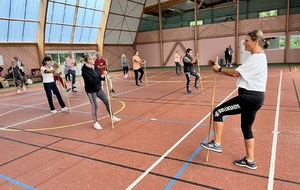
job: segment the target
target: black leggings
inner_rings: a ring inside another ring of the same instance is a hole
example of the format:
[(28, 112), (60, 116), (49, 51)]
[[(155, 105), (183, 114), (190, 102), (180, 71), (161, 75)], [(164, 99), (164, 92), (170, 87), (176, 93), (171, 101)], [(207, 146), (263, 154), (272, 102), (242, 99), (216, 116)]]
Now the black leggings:
[[(142, 68), (137, 69), (139, 70), (134, 70), (135, 77), (136, 85), (138, 85), (138, 80), (142, 80), (142, 78), (144, 74), (144, 72)], [(140, 77), (138, 77), (138, 72), (142, 73), (141, 74)]]
[[(213, 116), (214, 116), (213, 120), (219, 122), (223, 122), (223, 116), (228, 115), (232, 115), (241, 114), (241, 127), (244, 137), (244, 139), (250, 139), (254, 138), (252, 131), (252, 125), (254, 122), (257, 111), (260, 109), (264, 100), (264, 93), (260, 92), (254, 92), (252, 95), (248, 96), (250, 94), (245, 95), (244, 93), (240, 93), (241, 91), (245, 91), (245, 89), (239, 89), (239, 96), (237, 96), (225, 102), (213, 110)], [(254, 99), (256, 99), (254, 101), (250, 101)]]
[(127, 65), (126, 67), (123, 67), (123, 73), (124, 75), (128, 73), (129, 69)]

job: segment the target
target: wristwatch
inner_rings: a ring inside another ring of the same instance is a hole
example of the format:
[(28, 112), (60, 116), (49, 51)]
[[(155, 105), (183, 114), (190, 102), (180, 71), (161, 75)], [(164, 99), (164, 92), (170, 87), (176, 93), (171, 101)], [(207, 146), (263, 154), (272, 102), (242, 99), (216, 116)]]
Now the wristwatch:
[(222, 67), (220, 67), (218, 71), (219, 72), (223, 71), (222, 70)]

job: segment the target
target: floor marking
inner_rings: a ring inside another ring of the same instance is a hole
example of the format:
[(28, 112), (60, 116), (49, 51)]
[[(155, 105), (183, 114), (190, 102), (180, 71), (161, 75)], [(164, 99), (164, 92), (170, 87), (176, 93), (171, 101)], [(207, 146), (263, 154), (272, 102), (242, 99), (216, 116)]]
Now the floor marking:
[(8, 177), (1, 174), (0, 173), (0, 178), (1, 178), (14, 184), (27, 189), (28, 190), (37, 190), (39, 189), (30, 186), (21, 182)]
[(278, 130), (279, 113), (280, 105), (281, 90), (282, 76), (282, 71), (281, 69), (280, 76), (278, 91), (277, 104), (276, 109), (276, 113), (274, 126), (273, 137), (272, 147), (271, 160), (269, 174), (268, 186), (268, 190), (273, 190), (274, 180), (275, 163), (276, 157), (277, 144)]
[[(210, 112), (200, 121), (189, 131), (178, 141), (168, 150), (155, 162), (141, 175), (129, 186), (125, 189), (128, 190), (130, 190), (138, 184), (145, 176), (161, 162), (168, 154), (176, 148), (179, 144), (201, 124), (204, 120), (210, 116), (211, 112)], [(233, 93), (237, 91), (238, 88), (237, 88), (227, 96), (219, 105), (221, 104), (229, 98)]]

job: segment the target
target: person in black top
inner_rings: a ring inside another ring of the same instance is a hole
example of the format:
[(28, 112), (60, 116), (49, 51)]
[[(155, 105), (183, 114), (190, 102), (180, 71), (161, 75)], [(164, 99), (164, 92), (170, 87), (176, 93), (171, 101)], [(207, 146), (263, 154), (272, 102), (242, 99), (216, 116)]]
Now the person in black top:
[(102, 128), (100, 124), (98, 123), (97, 110), (98, 110), (97, 97), (102, 100), (102, 101), (105, 105), (108, 112), (112, 117), (113, 122), (116, 122), (121, 120), (122, 119), (115, 117), (117, 116), (113, 116), (113, 112), (110, 112), (109, 103), (108, 99), (105, 93), (102, 89), (102, 85), (101, 80), (106, 76), (103, 76), (107, 74), (107, 70), (106, 72), (105, 70), (102, 77), (100, 70), (93, 64), (95, 64), (94, 57), (92, 54), (86, 54), (84, 58), (85, 63), (83, 64), (82, 69), (82, 78), (83, 76), (85, 86), (85, 90), (90, 101), (92, 108), (92, 114), (94, 122), (94, 128), (98, 130)]
[(198, 53), (193, 59), (191, 55), (192, 54), (192, 50), (193, 49), (189, 48), (186, 50), (186, 54), (183, 58), (184, 67), (184, 71), (187, 81), (186, 85), (187, 93), (187, 94), (191, 94), (191, 91), (189, 89), (190, 79), (190, 75), (197, 77), (195, 79), (194, 88), (197, 90), (199, 90), (198, 85), (197, 85), (200, 78), (200, 74), (196, 72), (193, 66), (198, 63)]

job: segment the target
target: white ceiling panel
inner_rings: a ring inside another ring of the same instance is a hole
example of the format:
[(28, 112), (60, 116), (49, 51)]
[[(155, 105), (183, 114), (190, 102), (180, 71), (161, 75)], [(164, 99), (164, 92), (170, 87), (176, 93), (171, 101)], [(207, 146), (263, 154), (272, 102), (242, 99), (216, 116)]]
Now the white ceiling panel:
[(140, 18), (142, 13), (143, 13), (143, 5), (135, 3), (128, 1), (128, 6), (126, 11), (126, 15), (129, 16)]
[(135, 37), (136, 33), (134, 32), (122, 32), (118, 43), (121, 44), (133, 44)]
[(105, 39), (104, 43), (107, 44), (118, 44), (118, 42), (120, 35), (120, 31), (112, 30), (108, 30), (107, 28), (105, 35)]
[(126, 9), (128, 1), (126, 0), (112, 0), (112, 2), (110, 12), (113, 13), (121, 14), (125, 14)]
[(123, 22), (122, 30), (126, 30), (135, 31), (138, 29), (138, 24), (139, 26), (140, 19), (137, 19), (129, 17), (125, 17), (124, 24)]
[(119, 30), (121, 29), (124, 18), (124, 16), (117, 15), (113, 14), (110, 14), (107, 22), (107, 28), (110, 29), (115, 29)]

